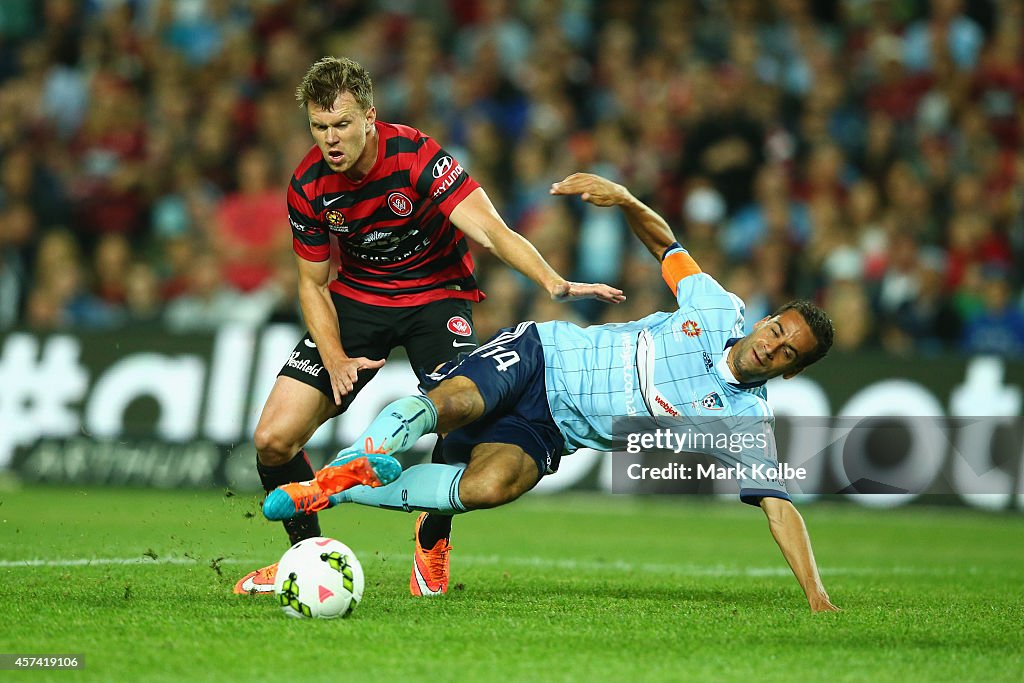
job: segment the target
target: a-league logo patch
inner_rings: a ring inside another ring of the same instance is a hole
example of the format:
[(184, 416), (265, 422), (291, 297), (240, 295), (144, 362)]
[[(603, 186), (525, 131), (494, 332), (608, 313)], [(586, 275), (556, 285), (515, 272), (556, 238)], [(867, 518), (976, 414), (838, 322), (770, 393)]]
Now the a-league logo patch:
[(472, 335), (472, 330), (471, 326), (467, 320), (460, 316), (452, 316), (447, 322), (447, 326), (448, 330), (457, 335), (467, 337)]
[(701, 406), (706, 409), (711, 410), (722, 410), (725, 406), (724, 402), (720, 395), (716, 392), (711, 392), (701, 399)]
[(344, 232), (348, 232), (349, 228), (345, 224), (345, 217), (339, 210), (330, 210), (325, 215), (325, 220), (329, 229), (333, 231)]
[(689, 337), (696, 337), (701, 334), (702, 330), (698, 324), (692, 320), (687, 320), (682, 323), (681, 330), (683, 333)]
[(711, 356), (707, 352), (703, 352), (703, 360), (706, 370), (706, 371), (710, 372), (714, 364)]
[(392, 192), (387, 199), (388, 205), (395, 214), (401, 217), (409, 216), (412, 212), (413, 208), (412, 202), (402, 192)]

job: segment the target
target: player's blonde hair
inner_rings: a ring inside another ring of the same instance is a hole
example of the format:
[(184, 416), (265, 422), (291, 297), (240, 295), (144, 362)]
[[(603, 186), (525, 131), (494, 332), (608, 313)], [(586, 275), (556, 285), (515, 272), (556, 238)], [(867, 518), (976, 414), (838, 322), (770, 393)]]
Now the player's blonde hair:
[(366, 69), (357, 62), (348, 58), (327, 56), (322, 58), (313, 64), (306, 73), (296, 91), (296, 98), (301, 108), (305, 108), (310, 101), (326, 111), (332, 111), (335, 99), (342, 93), (349, 92), (365, 112), (373, 106), (373, 89), (371, 77)]

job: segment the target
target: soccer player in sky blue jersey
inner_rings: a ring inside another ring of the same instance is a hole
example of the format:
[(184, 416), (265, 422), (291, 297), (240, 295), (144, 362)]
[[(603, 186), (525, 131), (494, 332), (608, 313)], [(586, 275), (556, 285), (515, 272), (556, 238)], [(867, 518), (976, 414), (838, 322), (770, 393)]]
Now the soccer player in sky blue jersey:
[[(659, 312), (634, 322), (581, 327), (565, 322), (523, 323), (503, 331), (459, 361), (447, 364), (425, 379), (426, 396), (408, 396), (387, 406), (351, 448), (344, 450), (311, 481), (284, 486), (270, 493), (262, 508), (269, 519), (284, 519), (348, 502), (406, 511), (421, 510), (417, 533), (427, 513), (454, 514), (508, 503), (532, 488), (542, 477), (556, 471), (561, 457), (583, 447), (606, 451), (623, 448), (613, 433), (615, 421), (624, 418), (669, 419), (704, 432), (735, 430), (738, 423), (751, 438), (734, 449), (713, 440), (685, 450), (706, 453), (741, 472), (740, 499), (764, 510), (772, 533), (805, 594), (812, 611), (836, 611), (820, 579), (806, 529), (777, 472), (772, 413), (766, 401), (764, 381), (777, 376), (792, 377), (826, 354), (833, 340), (833, 325), (821, 309), (809, 302), (792, 302), (757, 323), (753, 332), (743, 337), (744, 305), (739, 298), (721, 288), (675, 240), (666, 222), (620, 185), (592, 174), (575, 174), (552, 186), (552, 195), (577, 195), (593, 205), (621, 207), (633, 232), (662, 264), (662, 274), (680, 306), (674, 313)], [(442, 594), (448, 588), (448, 538), (424, 548), (418, 535), (409, 589), (416, 595)], [(431, 432), (445, 434), (445, 457), (451, 464), (414, 465), (400, 474), (393, 455), (409, 449), (421, 435)], [(361, 468), (373, 469), (382, 486), (354, 485), (363, 478), (352, 473)]]

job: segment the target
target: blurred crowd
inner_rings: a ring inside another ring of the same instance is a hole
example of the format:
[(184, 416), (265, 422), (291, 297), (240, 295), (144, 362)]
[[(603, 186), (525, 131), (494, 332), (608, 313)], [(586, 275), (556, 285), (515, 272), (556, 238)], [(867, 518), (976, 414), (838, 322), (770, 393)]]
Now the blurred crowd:
[(482, 335), (520, 319), (571, 319), (584, 323), (633, 319), (673, 305), (654, 260), (640, 248), (617, 212), (547, 195), (550, 183), (574, 171), (594, 171), (623, 183), (665, 217), (705, 270), (745, 300), (750, 324), (795, 295), (819, 301), (835, 319), (839, 350), (878, 349), (900, 354), (952, 351), (1024, 356), (1024, 302), (1020, 264), (1024, 248), (1024, 3), (1019, 0), (772, 0), (82, 0), (4, 0), (0, 5), (0, 329), (102, 329), (137, 323), (162, 324), (175, 331), (204, 331), (226, 322), (298, 321), (295, 274), (284, 196), (289, 175), (312, 143), (293, 90), (310, 64), (324, 54), (349, 55), (371, 70), (379, 119), (414, 126), (436, 138), (482, 184), (510, 226), (527, 236), (559, 271), (575, 279), (620, 285), (630, 298), (623, 306), (553, 304), (520, 276), (476, 250), (481, 285), (492, 295), (475, 313)]

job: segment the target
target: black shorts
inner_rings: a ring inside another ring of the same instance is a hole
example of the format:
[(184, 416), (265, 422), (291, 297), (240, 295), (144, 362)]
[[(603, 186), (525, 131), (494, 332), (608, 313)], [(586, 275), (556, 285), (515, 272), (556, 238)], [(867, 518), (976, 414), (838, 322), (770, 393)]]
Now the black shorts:
[[(413, 307), (383, 307), (360, 303), (332, 292), (332, 299), (338, 316), (343, 348), (349, 357), (365, 357), (373, 360), (386, 358), (396, 346), (404, 347), (412, 367), (420, 376), (431, 372), (439, 365), (455, 358), (461, 352), (474, 350), (479, 344), (472, 321), (471, 302), (463, 299), (448, 298)], [(321, 356), (308, 332), (291, 353), (279, 375), (290, 377), (316, 388), (333, 400), (333, 393), (329, 375), (323, 367)], [(376, 374), (376, 370), (361, 370), (354, 389), (342, 398), (342, 410), (346, 410), (360, 390)]]
[(553, 420), (547, 400), (543, 347), (534, 323), (524, 322), (513, 328), (504, 328), (473, 352), (451, 362), (422, 381), (421, 388), (428, 391), (449, 377), (462, 376), (474, 381), (483, 399), (485, 407), (483, 415), (475, 421), (447, 434), (443, 446), (445, 461), (468, 463), (473, 448), (482, 443), (503, 443), (517, 445), (532, 458), (538, 469), (539, 478), (557, 471), (564, 448), (564, 437)]

